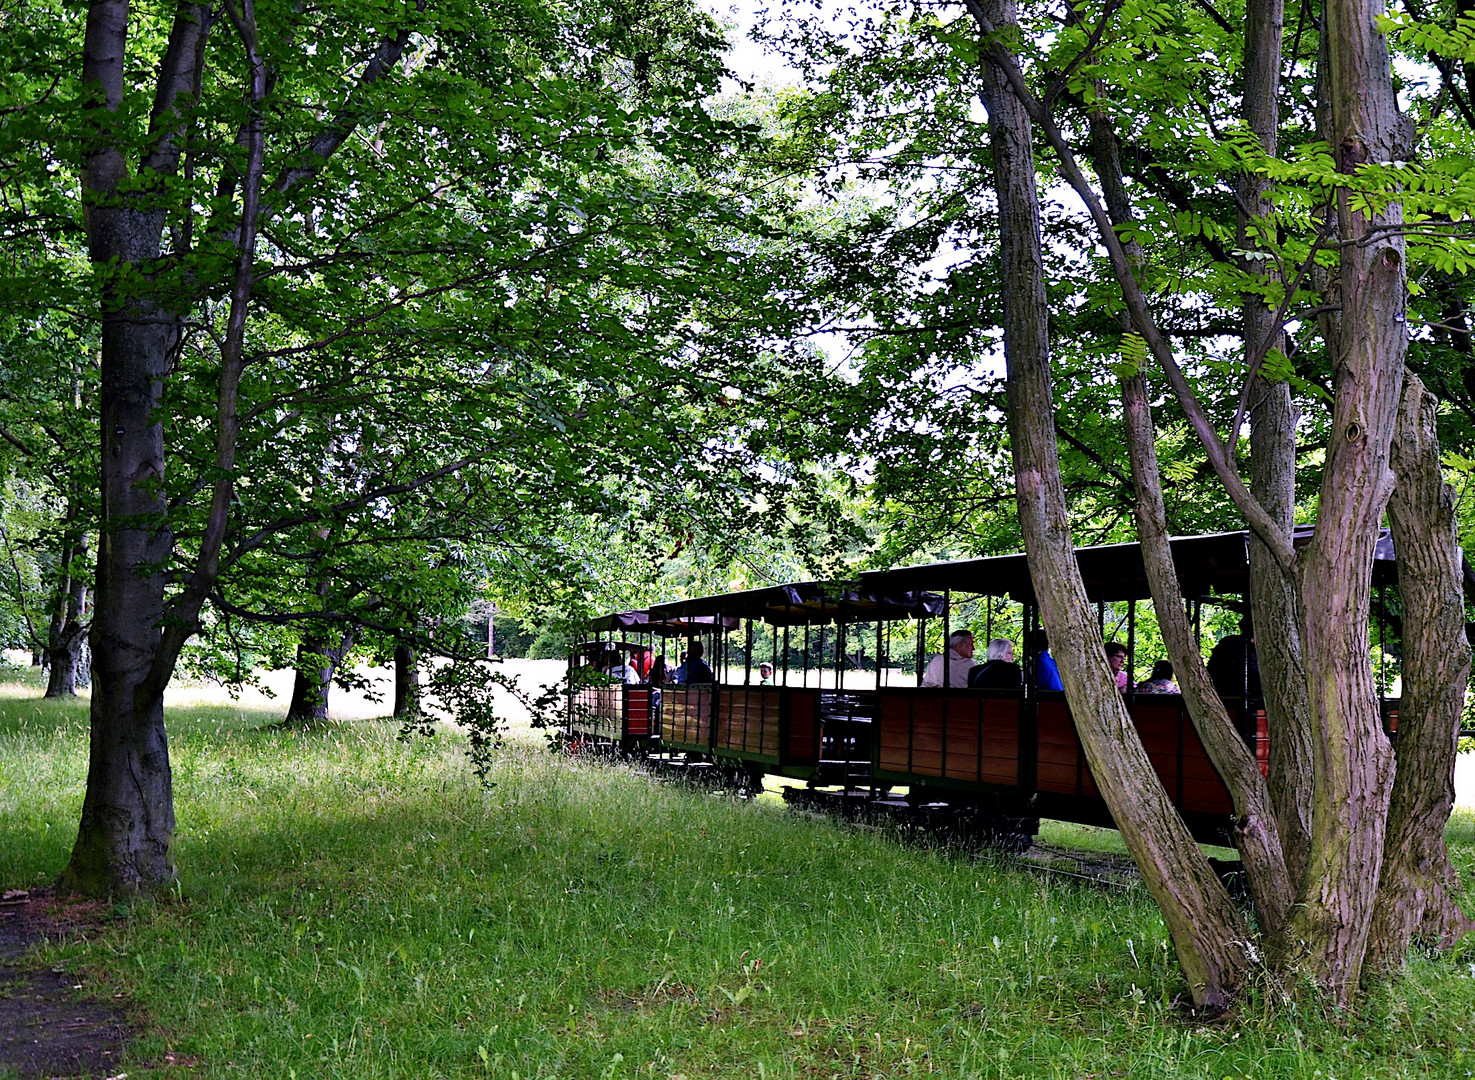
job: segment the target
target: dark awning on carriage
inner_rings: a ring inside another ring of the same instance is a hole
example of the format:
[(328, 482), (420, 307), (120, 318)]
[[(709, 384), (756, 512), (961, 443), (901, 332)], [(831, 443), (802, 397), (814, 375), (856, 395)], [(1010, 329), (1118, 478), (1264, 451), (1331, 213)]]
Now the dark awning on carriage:
[[(665, 636), (677, 636), (710, 632), (719, 625), (718, 620), (712, 615), (670, 616), (653, 614), (653, 610), (635, 610), (604, 615), (591, 621), (588, 626), (589, 631), (597, 633), (630, 630)], [(736, 629), (740, 623), (739, 617), (734, 616), (720, 619), (720, 628), (727, 631)]]
[[(1034, 594), (1025, 554), (1016, 554), (929, 564), (861, 574), (861, 585), (872, 590), (924, 589), (1006, 597), (1022, 602), (1033, 602)], [(1218, 595), (1243, 596), (1249, 589), (1249, 533), (1243, 531), (1171, 538), (1170, 543), (1183, 597), (1197, 599)], [(1144, 599), (1151, 597), (1139, 544), (1134, 542), (1077, 549), (1076, 553), (1088, 598), (1095, 603)], [(1397, 583), (1391, 536), (1384, 530), (1377, 543), (1373, 579), (1375, 585)], [(1294, 537), (1295, 547), (1303, 547), (1311, 540), (1312, 526), (1297, 526)]]
[(575, 654), (591, 659), (596, 659), (605, 653), (611, 651), (634, 655), (645, 651), (645, 646), (639, 643), (625, 640), (609, 640), (597, 639), (582, 642), (574, 647)]
[(907, 618), (935, 617), (941, 614), (943, 603), (940, 595), (903, 590), (862, 590), (853, 583), (824, 582), (800, 582), (690, 599), (652, 606), (651, 618), (669, 619), (711, 616), (756, 619), (775, 625), (798, 625), (834, 622), (861, 622)]

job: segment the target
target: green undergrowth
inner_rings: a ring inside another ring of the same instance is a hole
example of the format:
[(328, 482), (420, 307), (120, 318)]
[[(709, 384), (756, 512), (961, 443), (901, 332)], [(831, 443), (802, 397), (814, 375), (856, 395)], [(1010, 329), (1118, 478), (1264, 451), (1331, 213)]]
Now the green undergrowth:
[[(1172, 1005), (1182, 986), (1160, 919), (1142, 889), (1106, 890), (1050, 878), (1003, 859), (974, 859), (903, 845), (883, 835), (666, 783), (625, 767), (564, 759), (531, 745), (509, 746), (481, 787), (454, 736), (400, 743), (390, 723), (361, 720), (302, 735), (269, 727), (276, 717), (222, 706), (181, 709), (170, 714), (181, 876), (176, 896), (114, 908), (108, 924), (88, 941), (43, 950), (37, 963), (67, 966), (101, 998), (124, 994), (148, 1020), (125, 1068), (129, 1076), (408, 1077), (798, 1077), (1303, 1078), (1466, 1077), (1475, 1066), (1475, 964), (1419, 959), (1408, 978), (1353, 1017), (1331, 1021), (1253, 996), (1237, 1016), (1211, 1027), (1185, 1022)], [(0, 885), (13, 889), (53, 878), (65, 863), (80, 803), (86, 756), (86, 708), (35, 701), (36, 687), (0, 683)], [(1462, 863), (1475, 845), (1475, 822), (1461, 817), (1451, 828)]]

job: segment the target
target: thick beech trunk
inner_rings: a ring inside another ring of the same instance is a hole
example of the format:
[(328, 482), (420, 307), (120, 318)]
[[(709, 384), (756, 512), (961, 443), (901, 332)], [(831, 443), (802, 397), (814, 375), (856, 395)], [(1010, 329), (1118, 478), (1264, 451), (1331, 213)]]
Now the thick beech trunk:
[[(133, 161), (137, 116), (122, 108), (131, 69), (143, 70), (128, 54), (129, 0), (89, 0), (82, 53), (83, 116), (90, 126), (81, 190), (90, 261), (103, 278), (100, 397), (102, 465), (102, 503), (92, 636), (94, 679), (89, 773), (78, 838), (63, 884), (92, 894), (155, 888), (175, 878), (170, 852), (175, 821), (161, 701), (184, 643), (197, 631), (200, 612), (215, 585), (234, 495), (238, 388), (245, 366), (245, 326), (252, 293), (265, 157), (265, 102), (269, 75), (258, 41), (253, 0), (223, 6), (244, 52), (244, 116), (237, 140), (243, 152), (209, 232), (234, 246), (230, 276), (195, 284), (203, 294), (230, 285), (213, 424), (217, 438), (211, 506), (191, 564), (171, 567), (182, 585), (166, 611), (164, 568), (173, 548), (163, 484), (162, 390), (179, 338), (181, 314), (196, 298), (169, 291), (183, 284), (178, 275), (151, 276), (159, 266), (166, 216), (196, 103), (205, 82), (206, 43), (217, 9), (209, 3), (178, 3), (166, 45), (148, 64), (156, 79), (144, 146)], [(281, 196), (314, 177), (357, 128), (357, 120), (340, 114), (322, 127), (271, 186)], [(412, 33), (397, 23), (392, 38), (383, 38), (358, 77), (358, 86), (369, 86), (394, 69)]]
[(162, 688), (151, 689), (149, 677), (160, 645), (164, 598), (164, 575), (144, 569), (163, 566), (172, 545), (165, 519), (163, 426), (158, 420), (162, 386), (175, 333), (174, 321), (158, 310), (144, 312), (133, 306), (105, 319), (102, 330), (101, 406), (102, 412), (102, 509), (91, 639), (93, 678), (88, 779), (77, 839), (62, 885), (93, 895), (146, 890), (174, 880), (172, 780), (164, 723)]
[(1454, 493), (1443, 478), (1436, 426), (1437, 400), (1414, 375), (1408, 374), (1391, 454), (1397, 482), (1387, 507), (1395, 545), (1403, 615), (1403, 684), (1395, 743), (1396, 769), (1389, 809), (1384, 861), (1366, 959), (1368, 974), (1382, 976), (1400, 971), (1415, 937), (1445, 947), (1474, 927), (1453, 899), (1458, 886), (1443, 835), (1454, 800), (1454, 772), (1459, 726), (1470, 667), (1470, 650), (1465, 635), (1461, 553), (1456, 533)]
[[(1350, 191), (1338, 195), (1342, 308), (1339, 352), (1333, 357), (1336, 397), (1315, 535), (1301, 559), (1303, 643), (1314, 738), (1311, 856), (1291, 919), (1272, 945), (1279, 960), (1313, 975), (1341, 1003), (1348, 1003), (1358, 987), (1383, 857), (1385, 826), (1393, 772), (1393, 750), (1383, 730), (1369, 652), (1371, 573), (1376, 537), (1392, 485), (1388, 452), (1402, 388), (1407, 337), (1405, 319), (1406, 280), (1401, 208), (1396, 202), (1375, 216), (1362, 212)], [(1383, 10), (1379, 0), (1326, 0), (1324, 27), (1328, 61), (1324, 80), (1330, 138), (1341, 172), (1354, 175), (1364, 163), (1400, 159), (1407, 150), (1407, 130), (1396, 104), (1386, 41), (1374, 23)]]
[[(983, 100), (989, 112), (999, 216), (1010, 427), (1019, 509), (1033, 581), (1073, 714), (1093, 775), (1166, 921), (1196, 1005), (1220, 1009), (1231, 999), (1247, 963), (1247, 928), (1180, 819), (1156, 777), (1106, 665), (1099, 632), (1079, 574), (1067, 521), (1054, 429), (1038, 202), (1029, 117), (996, 66), (985, 64)], [(984, 34), (1015, 27), (1013, 0), (980, 0), (973, 9)]]
[(311, 638), (299, 644), (293, 693), (285, 720), (290, 725), (305, 727), (328, 721), (329, 715), (329, 696), (333, 679), (343, 658), (352, 646), (353, 634), (345, 633), (333, 644), (322, 638)]
[(393, 714), (395, 718), (406, 718), (418, 715), (420, 690), (416, 650), (412, 644), (403, 641), (397, 643), (394, 651), (395, 673), (395, 684)]
[(1215, 691), (1185, 611), (1171, 550), (1155, 448), (1155, 437), (1145, 383), (1140, 374), (1121, 381), (1129, 454), (1136, 497), (1136, 521), (1145, 567), (1161, 632), (1190, 716), (1210, 758), (1232, 795), (1236, 816), (1236, 841), (1250, 881), (1260, 928), (1278, 928), (1287, 916), (1293, 893), (1269, 789), (1255, 759)]
[(120, 289), (118, 279), (153, 265), (160, 256), (165, 213), (152, 183), (175, 172), (179, 161), (180, 101), (194, 93), (209, 6), (180, 4), (160, 66), (149, 126), (150, 147), (135, 178), (117, 137), (124, 94), (129, 12), (127, 0), (92, 0), (88, 7), (82, 60), (83, 82), (95, 91), (84, 107), (97, 133), (82, 171), (82, 199), (90, 263), (108, 273), (102, 304), (100, 387), (101, 514), (91, 640), (93, 668), (89, 770), (77, 841), (61, 884), (93, 895), (153, 889), (174, 880), (172, 782), (163, 717), (163, 687), (159, 672), (165, 588), (164, 568), (172, 548), (165, 491), (162, 392), (178, 337), (180, 316), (136, 277)]

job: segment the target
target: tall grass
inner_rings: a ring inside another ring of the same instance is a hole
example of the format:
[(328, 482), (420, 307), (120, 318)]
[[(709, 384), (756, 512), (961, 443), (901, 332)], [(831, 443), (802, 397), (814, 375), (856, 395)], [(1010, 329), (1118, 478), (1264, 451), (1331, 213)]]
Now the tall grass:
[[(963, 858), (902, 845), (887, 836), (654, 780), (629, 768), (559, 758), (529, 744), (508, 747), (484, 789), (471, 774), (455, 736), (401, 744), (391, 724), (361, 720), (302, 735), (270, 727), (276, 716), (202, 704), (171, 713), (181, 878), (177, 896), (123, 907), (93, 940), (45, 951), (38, 961), (81, 970), (99, 993), (135, 999), (150, 1019), (128, 1075), (332, 1077), (951, 1077), (1306, 1078), (1464, 1077), (1474, 1065), (1475, 964), (1419, 959), (1407, 979), (1356, 1016), (1334, 1019), (1272, 1007), (1257, 993), (1231, 1022), (1207, 1028), (1183, 1022), (1171, 1005), (1182, 984), (1159, 918), (1144, 891), (1108, 891), (1052, 880), (1004, 860)], [(69, 853), (85, 772), (86, 709), (35, 701), (36, 688), (9, 684), (0, 698), (0, 885), (21, 887), (57, 875)], [(1464, 863), (1475, 846), (1475, 822), (1462, 817), (1450, 832)], [(157, 1065), (170, 1050), (193, 1067)]]

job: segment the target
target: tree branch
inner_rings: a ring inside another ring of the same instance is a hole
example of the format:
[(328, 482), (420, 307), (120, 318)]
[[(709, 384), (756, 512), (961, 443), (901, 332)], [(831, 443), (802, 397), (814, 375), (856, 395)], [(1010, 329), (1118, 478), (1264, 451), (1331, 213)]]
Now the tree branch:
[(1087, 180), (1073, 152), (1050, 111), (1031, 92), (1013, 54), (1005, 49), (979, 0), (963, 0), (989, 41), (985, 45), (985, 57), (1003, 73), (1012, 91), (1047, 138), (1061, 166), (1061, 173), (1087, 207), (1107, 250), (1133, 324), (1163, 368), (1183, 410), (1199, 438), (1222, 484), (1247, 522), (1284, 569), (1293, 568), (1296, 557), (1290, 542), (1238, 475), (1224, 445), (1187, 382), (1173, 350), (1157, 328), (1124, 247), (1096, 193)]

